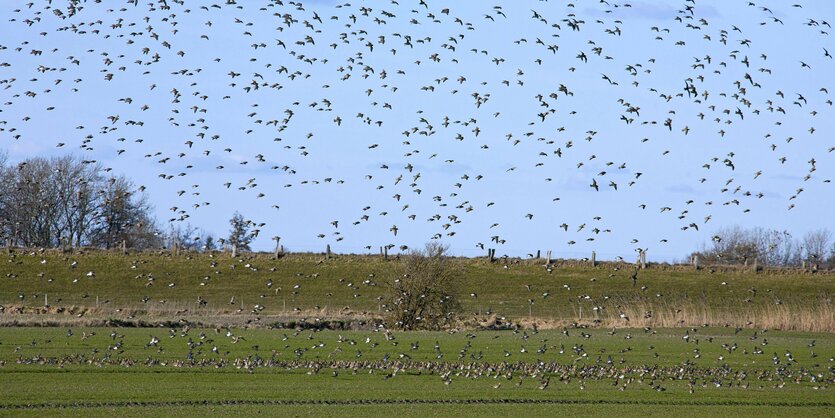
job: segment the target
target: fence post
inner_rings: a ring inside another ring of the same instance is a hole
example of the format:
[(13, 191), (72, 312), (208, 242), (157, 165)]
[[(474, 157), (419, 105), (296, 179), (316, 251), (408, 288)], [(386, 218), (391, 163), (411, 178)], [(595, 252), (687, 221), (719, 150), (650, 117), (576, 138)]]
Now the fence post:
[(11, 254), (11, 238), (6, 238), (6, 248), (7, 254)]
[(326, 258), (330, 259), (331, 255), (331, 249), (330, 244), (327, 244), (326, 247)]
[(121, 246), (122, 252), (123, 254), (127, 254), (126, 240), (122, 240)]
[(383, 246), (383, 255), (385, 260), (389, 259), (388, 258), (388, 246)]
[(539, 260), (541, 259), (541, 250), (538, 249), (536, 253), (536, 259)]
[(694, 269), (695, 270), (699, 270), (700, 266), (699, 265), (699, 255), (694, 255), (693, 258), (692, 262)]
[(591, 266), (594, 267), (596, 266), (596, 252), (594, 251), (592, 251), (591, 260)]
[(549, 264), (550, 264), (551, 260), (551, 256), (552, 254), (551, 250), (548, 250), (546, 256), (546, 263)]
[(755, 258), (753, 264), (753, 269), (754, 273), (757, 273), (759, 271), (758, 258)]
[(278, 259), (280, 252), (280, 246), (279, 241), (280, 243), (280, 237), (278, 236), (276, 236), (273, 238), (276, 242), (276, 246), (274, 252), (274, 258)]
[(232, 258), (236, 258), (237, 256), (237, 245), (236, 243), (232, 243), (232, 252), (231, 254)]

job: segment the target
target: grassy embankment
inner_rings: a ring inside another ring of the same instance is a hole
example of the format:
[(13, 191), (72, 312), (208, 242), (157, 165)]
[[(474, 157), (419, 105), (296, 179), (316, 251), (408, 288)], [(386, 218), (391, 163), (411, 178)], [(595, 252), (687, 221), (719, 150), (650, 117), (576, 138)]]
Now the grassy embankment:
[[(0, 324), (95, 325), (112, 318), (127, 322), (185, 319), (204, 324), (255, 325), (299, 319), (368, 320), (385, 316), (382, 298), (387, 283), (401, 274), (399, 261), (372, 256), (326, 256), (311, 254), (291, 254), (274, 261), (269, 254), (250, 254), (233, 259), (227, 254), (193, 254), (174, 256), (168, 253), (119, 254), (99, 252), (68, 254), (16, 251), (0, 267), (0, 302), (4, 307)], [(593, 323), (606, 327), (644, 326), (667, 327), (704, 325), (835, 332), (835, 275), (831, 272), (807, 273), (794, 270), (767, 270), (756, 274), (750, 269), (703, 269), (695, 272), (691, 267), (654, 265), (639, 272), (636, 287), (629, 278), (634, 267), (623, 263), (603, 263), (595, 267), (576, 262), (556, 262), (549, 265), (531, 260), (490, 263), (482, 259), (455, 259), (462, 273), (455, 290), (463, 307), (462, 317), (468, 324), (487, 323), (496, 317), (523, 324), (537, 322), (540, 327), (560, 327), (574, 322)]]

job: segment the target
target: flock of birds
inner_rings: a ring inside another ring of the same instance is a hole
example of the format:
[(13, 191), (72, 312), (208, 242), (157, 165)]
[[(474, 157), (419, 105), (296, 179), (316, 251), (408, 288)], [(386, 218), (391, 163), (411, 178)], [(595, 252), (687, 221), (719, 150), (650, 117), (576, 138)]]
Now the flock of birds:
[[(8, 32), (0, 44), (0, 140), (18, 156), (48, 151), (45, 144), (82, 153), (87, 163), (99, 163), (134, 176), (170, 209), (169, 224), (200, 221), (208, 228), (236, 208), (245, 213), (255, 239), (283, 235), (288, 244), (316, 242), (377, 249), (379, 245), (403, 250), (431, 238), (473, 249), (522, 247), (525, 235), (544, 236), (565, 248), (620, 233), (617, 245), (644, 248), (676, 238), (675, 231), (697, 232), (710, 221), (737, 223), (743, 214), (758, 210), (783, 217), (809, 194), (831, 194), (830, 155), (834, 148), (826, 122), (834, 104), (824, 78), (834, 67), (828, 45), (831, 26), (826, 17), (810, 16), (802, 3), (767, 7), (754, 0), (741, 7), (740, 23), (729, 24), (728, 11), (685, 0), (646, 21), (628, 0), (558, 4), (546, 1), (494, 5), (450, 5), (429, 0), (343, 3), (274, 0), (195, 3), (179, 0), (104, 2), (50, 0), (3, 6)], [(765, 203), (764, 197), (780, 198), (780, 209)], [(781, 39), (783, 33), (797, 34), (798, 39)], [(779, 49), (774, 39), (792, 44)]]
[[(610, 338), (622, 337), (623, 348), (609, 340), (605, 348), (595, 349), (585, 346), (594, 337), (581, 329), (564, 329), (556, 342), (542, 337), (537, 330), (517, 330), (503, 336), (472, 332), (460, 339), (465, 344), (459, 349), (444, 347), (435, 339), (430, 352), (417, 341), (401, 341), (404, 336), (381, 330), (345, 337), (334, 332), (327, 336), (300, 329), (285, 332), (276, 348), (258, 346), (228, 327), (211, 330), (192, 329), (187, 325), (168, 329), (166, 334), (152, 333), (144, 347), (135, 346), (136, 335), (129, 337), (115, 329), (107, 335), (96, 336), (96, 332), (66, 330), (66, 338), (46, 338), (14, 347), (17, 365), (65, 367), (77, 365), (160, 368), (233, 368), (251, 373), (261, 369), (307, 370), (307, 375), (371, 374), (387, 381), (400, 374), (435, 376), (448, 386), (456, 380), (494, 379), (493, 388), (499, 390), (504, 385), (546, 390), (551, 382), (584, 388), (587, 382), (610, 382), (613, 389), (624, 391), (637, 387), (649, 387), (659, 392), (666, 391), (670, 381), (686, 382), (690, 394), (703, 388), (780, 389), (788, 383), (816, 389), (825, 389), (835, 383), (831, 357), (827, 370), (800, 365), (791, 351), (770, 354), (767, 330), (754, 330), (750, 336), (737, 329), (732, 344), (727, 338), (717, 339), (709, 334), (701, 336), (698, 328), (688, 329), (681, 338), (688, 347), (681, 354), (686, 358), (678, 364), (667, 366), (640, 364), (626, 359), (643, 348), (632, 346), (633, 333), (608, 332)], [(727, 366), (727, 358), (739, 356), (769, 357), (768, 364), (774, 366), (755, 371)], [(485, 344), (498, 346), (498, 338), (510, 338), (519, 344), (519, 354), (503, 349), (502, 361), (486, 361), (483, 349), (489, 349)], [(717, 366), (706, 366), (701, 358), (703, 349), (714, 353), (718, 350)], [(73, 348), (70, 354), (59, 356), (43, 355), (42, 350), (62, 349), (61, 343)], [(167, 351), (181, 345), (186, 345), (185, 356), (172, 356)], [(816, 340), (807, 343), (811, 359), (816, 359)], [(647, 349), (658, 359), (658, 349), (649, 339)], [(654, 329), (644, 329), (645, 338), (655, 335)], [(236, 344), (248, 345), (248, 348), (232, 348)]]

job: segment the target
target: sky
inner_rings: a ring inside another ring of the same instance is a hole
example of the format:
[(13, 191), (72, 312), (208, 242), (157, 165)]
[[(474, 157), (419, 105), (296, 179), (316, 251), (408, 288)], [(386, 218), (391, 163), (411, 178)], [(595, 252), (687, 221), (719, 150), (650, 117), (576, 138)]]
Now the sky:
[(678, 261), (709, 241), (718, 229), (735, 225), (786, 230), (797, 236), (822, 226), (833, 230), (833, 115), (831, 74), (835, 73), (829, 22), (835, 19), (835, 4), (828, 1), (726, 1), (538, 1), (488, 2), (264, 1), (85, 1), (71, 17), (65, 1), (32, 1), (31, 7), (16, 1), (0, 4), (0, 145), (13, 163), (36, 156), (80, 155), (144, 185), (163, 229), (186, 223), (218, 236), (228, 235), (228, 220), (236, 211), (262, 226), (253, 248), (270, 251), (275, 235), (291, 251), (377, 252), (380, 245), (414, 248), (439, 239), (457, 255), (477, 256), (494, 247), (499, 255), (523, 256), (550, 249), (555, 257), (635, 258), (635, 249), (646, 249), (649, 261)]

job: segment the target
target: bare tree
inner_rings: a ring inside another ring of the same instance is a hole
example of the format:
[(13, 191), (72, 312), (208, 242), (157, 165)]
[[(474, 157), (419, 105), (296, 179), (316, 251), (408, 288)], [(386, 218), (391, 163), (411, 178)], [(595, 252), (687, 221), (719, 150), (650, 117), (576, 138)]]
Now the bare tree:
[(456, 265), (447, 255), (448, 248), (441, 244), (435, 242), (426, 244), (424, 251), (414, 251), (402, 261), (402, 276), (394, 280), (389, 287), (386, 302), (393, 327), (409, 330), (420, 329), (440, 329), (453, 322), (459, 306), (452, 290), (455, 280), (460, 274)]
[(50, 247), (55, 242), (54, 225), (53, 221), (56, 207), (51, 203), (55, 201), (56, 189), (50, 179), (50, 163), (44, 158), (35, 158), (20, 163), (16, 168), (10, 169), (11, 175), (9, 179), (11, 189), (8, 194), (4, 194), (3, 198), (4, 214), (7, 218), (11, 229), (10, 234), (13, 240), (17, 245)]
[(751, 238), (756, 242), (757, 248), (757, 256), (759, 261), (762, 265), (773, 266), (792, 266), (800, 264), (800, 246), (797, 240), (787, 231), (780, 231), (758, 227), (750, 230)]
[(97, 204), (94, 188), (102, 183), (101, 168), (100, 164), (87, 164), (72, 156), (65, 156), (53, 161), (53, 181), (57, 187), (56, 202), (57, 215), (54, 222), (57, 234), (69, 244), (81, 246), (83, 241), (90, 233)]
[(803, 239), (803, 246), (805, 250), (806, 259), (814, 263), (819, 263), (826, 260), (828, 255), (827, 253), (829, 249), (832, 238), (832, 233), (828, 229), (823, 228), (807, 232)]
[(184, 225), (171, 226), (169, 232), (166, 237), (166, 240), (170, 246), (177, 245), (182, 249), (194, 251), (211, 251), (217, 249), (217, 244), (214, 235), (188, 223)]
[(94, 245), (106, 248), (112, 248), (125, 241), (128, 246), (134, 248), (146, 248), (158, 246), (160, 236), (156, 230), (154, 219), (150, 217), (151, 207), (146, 195), (136, 190), (131, 182), (123, 176), (110, 177), (101, 189), (97, 191), (99, 198), (99, 204), (96, 213), (96, 219), (91, 236), (91, 241)]
[(713, 235), (711, 247), (692, 254), (699, 255), (705, 262), (716, 264), (744, 264), (757, 259), (762, 265), (781, 266), (796, 266), (801, 264), (803, 245), (787, 231), (780, 231), (758, 227), (747, 229), (737, 226), (726, 228), (721, 228)]

